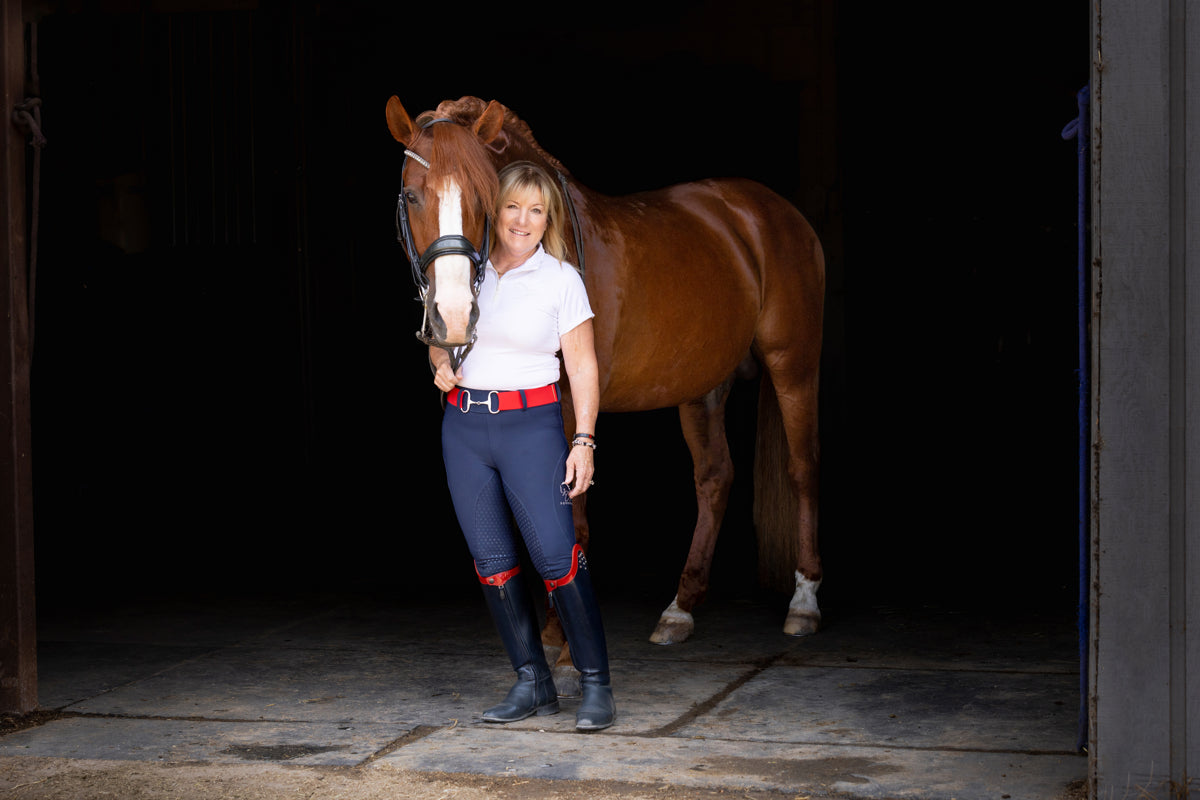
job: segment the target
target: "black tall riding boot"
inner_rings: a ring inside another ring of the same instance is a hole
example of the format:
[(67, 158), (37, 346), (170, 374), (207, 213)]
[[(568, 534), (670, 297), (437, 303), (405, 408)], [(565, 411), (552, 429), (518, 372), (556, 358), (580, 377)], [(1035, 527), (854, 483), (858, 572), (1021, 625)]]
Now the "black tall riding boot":
[(610, 679), (606, 642), (599, 609), (582, 548), (575, 546), (573, 569), (560, 579), (544, 581), (562, 625), (569, 645), (572, 661), (579, 672), (582, 697), (576, 716), (576, 728), (580, 730), (600, 730), (612, 725), (615, 718), (615, 706)]
[(519, 577), (519, 567), (496, 575), (480, 578), (484, 595), (503, 644), (518, 678), (502, 703), (483, 711), (482, 720), (489, 722), (505, 723), (524, 719), (534, 714), (545, 715), (557, 713), (559, 709), (556, 688), (542, 648), (536, 615), (528, 588)]

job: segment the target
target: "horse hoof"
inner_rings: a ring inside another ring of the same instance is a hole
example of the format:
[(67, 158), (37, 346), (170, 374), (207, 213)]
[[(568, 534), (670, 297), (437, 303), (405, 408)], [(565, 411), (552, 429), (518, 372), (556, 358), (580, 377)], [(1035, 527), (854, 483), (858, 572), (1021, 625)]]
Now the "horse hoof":
[(810, 580), (797, 570), (795, 573), (796, 589), (789, 606), (788, 614), (784, 626), (784, 634), (794, 636), (804, 636), (816, 633), (820, 627), (821, 615), (816, 595), (821, 580)]
[(784, 634), (791, 636), (805, 636), (814, 634), (819, 630), (821, 617), (819, 613), (791, 610), (787, 616), (783, 630)]
[(567, 665), (556, 665), (552, 671), (558, 698), (573, 698), (581, 696), (580, 674), (574, 667)]
[(653, 644), (668, 645), (681, 643), (687, 640), (693, 631), (693, 625), (685, 625), (674, 622), (660, 622), (649, 639)]
[(662, 614), (654, 632), (649, 639), (653, 643), (663, 645), (677, 644), (686, 641), (692, 634), (694, 630), (694, 619), (691, 613), (684, 611), (678, 607), (677, 603), (674, 599), (671, 604)]

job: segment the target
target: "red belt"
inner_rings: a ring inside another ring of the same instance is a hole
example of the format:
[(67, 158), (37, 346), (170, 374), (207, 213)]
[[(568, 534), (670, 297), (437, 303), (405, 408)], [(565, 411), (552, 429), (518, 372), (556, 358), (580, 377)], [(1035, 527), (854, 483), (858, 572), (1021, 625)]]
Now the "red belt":
[(559, 400), (557, 384), (551, 384), (532, 389), (508, 391), (485, 391), (456, 387), (447, 394), (447, 403), (465, 413), (471, 410), (472, 406), (484, 406), (490, 413), (534, 407), (553, 403)]

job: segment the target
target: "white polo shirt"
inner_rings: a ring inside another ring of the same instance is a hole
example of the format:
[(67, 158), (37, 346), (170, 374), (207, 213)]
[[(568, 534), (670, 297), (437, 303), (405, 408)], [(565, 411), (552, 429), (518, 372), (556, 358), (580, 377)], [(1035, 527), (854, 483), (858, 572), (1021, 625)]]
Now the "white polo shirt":
[(499, 276), (489, 260), (478, 300), (477, 341), (462, 365), (461, 386), (474, 389), (509, 390), (537, 388), (560, 380), (560, 368), (557, 354), (560, 349), (560, 337), (594, 316), (589, 303), (582, 278), (574, 267), (551, 256), (539, 245), (537, 251), (523, 264)]

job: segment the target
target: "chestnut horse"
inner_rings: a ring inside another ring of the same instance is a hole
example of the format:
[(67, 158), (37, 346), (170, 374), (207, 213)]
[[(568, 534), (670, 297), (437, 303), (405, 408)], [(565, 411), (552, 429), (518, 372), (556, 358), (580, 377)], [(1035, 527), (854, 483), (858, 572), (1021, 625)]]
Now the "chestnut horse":
[[(573, 210), (568, 226), (593, 310), (603, 412), (637, 411), (677, 406), (692, 459), (699, 513), (688, 557), (673, 601), (662, 614), (651, 640), (665, 644), (685, 641), (693, 631), (692, 611), (706, 592), (713, 552), (732, 483), (732, 464), (725, 433), (725, 406), (735, 373), (757, 361), (762, 375), (755, 477), (756, 519), (766, 571), (782, 566), (792, 598), (783, 631), (791, 636), (814, 633), (821, 622), (815, 594), (822, 577), (817, 541), (818, 477), (818, 383), (824, 292), (824, 254), (812, 227), (790, 203), (758, 183), (741, 179), (706, 180), (620, 197), (604, 196), (578, 183), (558, 160), (541, 149), (527, 125), (500, 103), (465, 96), (412, 119), (395, 96), (385, 109), (392, 136), (407, 148), (398, 213), (411, 224), (411, 254), (427, 317), (419, 337), (461, 356), (470, 343), (477, 312), (471, 266), (482, 268), (471, 244), (488, 237), (482, 217), (493, 208), (495, 187), (478, 174), (481, 159), (497, 169), (515, 160), (531, 160), (561, 180)], [(574, 506), (577, 539), (586, 547), (589, 532), (583, 502)]]

